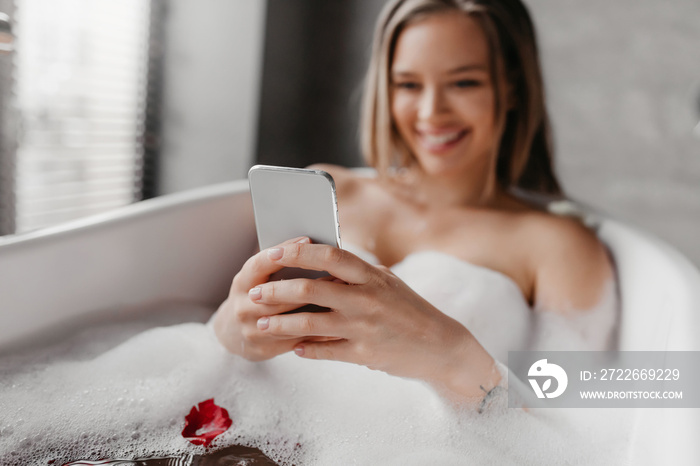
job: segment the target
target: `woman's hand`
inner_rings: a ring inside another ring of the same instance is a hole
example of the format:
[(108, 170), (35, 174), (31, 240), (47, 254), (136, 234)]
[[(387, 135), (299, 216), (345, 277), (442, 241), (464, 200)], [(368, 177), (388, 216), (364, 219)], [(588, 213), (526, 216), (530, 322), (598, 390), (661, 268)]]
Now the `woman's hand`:
[[(248, 340), (271, 345), (260, 353), (269, 357), (293, 348), (296, 354), (305, 358), (338, 360), (359, 364), (394, 375), (424, 380), (458, 399), (484, 396), (480, 385), (490, 389), (499, 382), (500, 376), (494, 368), (494, 361), (466, 328), (431, 305), (386, 268), (370, 265), (351, 253), (334, 247), (303, 242), (289, 242), (260, 254), (252, 259), (262, 273), (245, 275), (251, 278), (265, 278), (264, 274), (283, 266), (328, 271), (336, 280), (293, 279), (266, 283), (262, 280), (238, 280), (240, 297), (244, 285), (255, 284), (248, 295), (239, 302)], [(284, 314), (280, 313), (308, 303), (330, 308), (331, 312)], [(250, 321), (257, 318), (255, 331), (251, 330)], [(329, 341), (313, 341), (320, 336)]]
[[(257, 322), (261, 317), (277, 314), (298, 308), (299, 304), (269, 304), (255, 303), (249, 293), (251, 289), (269, 280), (271, 274), (282, 269), (285, 265), (269, 258), (269, 250), (263, 250), (250, 258), (243, 266), (233, 280), (227, 300), (221, 305), (214, 318), (214, 329), (218, 339), (228, 351), (254, 361), (269, 359), (277, 355), (290, 351), (305, 338), (297, 335), (285, 335), (262, 332), (257, 328)], [(298, 241), (310, 242), (308, 238), (297, 238), (283, 243), (278, 247), (283, 247)]]

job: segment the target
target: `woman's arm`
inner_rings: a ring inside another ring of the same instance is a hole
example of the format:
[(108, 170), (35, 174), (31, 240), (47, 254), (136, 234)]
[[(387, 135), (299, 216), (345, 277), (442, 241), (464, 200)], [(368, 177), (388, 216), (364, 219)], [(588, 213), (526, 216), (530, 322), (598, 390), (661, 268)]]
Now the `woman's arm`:
[[(466, 328), (431, 305), (387, 269), (370, 265), (351, 253), (330, 246), (302, 243), (290, 243), (266, 251), (265, 256), (270, 263), (266, 268), (285, 266), (327, 271), (337, 279), (332, 281), (297, 279), (258, 284), (250, 291), (250, 300), (268, 311), (278, 306), (284, 309), (310, 303), (330, 308), (332, 312), (285, 314), (267, 312), (257, 320), (258, 339), (304, 339), (293, 347), (296, 354), (304, 358), (337, 360), (359, 364), (394, 375), (425, 380), (450, 399), (459, 402), (481, 399), (501, 381), (493, 359)], [(308, 341), (309, 337), (331, 337), (332, 341)]]
[(614, 277), (613, 267), (606, 249), (593, 232), (575, 219), (547, 216), (529, 224), (522, 231), (522, 237), (531, 245), (529, 257), (534, 280), (533, 288), (534, 308), (539, 311), (550, 311), (564, 314), (592, 309), (600, 302)]

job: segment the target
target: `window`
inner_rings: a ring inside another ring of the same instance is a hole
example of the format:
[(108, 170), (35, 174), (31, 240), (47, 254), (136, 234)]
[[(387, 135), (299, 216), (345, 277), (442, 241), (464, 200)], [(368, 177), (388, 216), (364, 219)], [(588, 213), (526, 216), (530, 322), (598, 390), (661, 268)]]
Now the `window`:
[(16, 232), (28, 231), (128, 204), (141, 198), (144, 122), (148, 66), (150, 3), (142, 0), (16, 0), (14, 18), (15, 52), (14, 92), (18, 142), (15, 157), (14, 203)]

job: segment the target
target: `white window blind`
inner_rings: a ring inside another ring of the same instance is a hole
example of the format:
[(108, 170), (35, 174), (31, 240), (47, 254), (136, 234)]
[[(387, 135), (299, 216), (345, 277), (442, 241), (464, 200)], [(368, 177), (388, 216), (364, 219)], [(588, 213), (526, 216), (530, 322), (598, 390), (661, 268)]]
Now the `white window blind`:
[(128, 204), (139, 198), (143, 146), (139, 141), (143, 128), (148, 51), (149, 2), (145, 0), (16, 0), (16, 81), (16, 97), (20, 118), (19, 145), (16, 158), (16, 229), (20, 232), (43, 227)]

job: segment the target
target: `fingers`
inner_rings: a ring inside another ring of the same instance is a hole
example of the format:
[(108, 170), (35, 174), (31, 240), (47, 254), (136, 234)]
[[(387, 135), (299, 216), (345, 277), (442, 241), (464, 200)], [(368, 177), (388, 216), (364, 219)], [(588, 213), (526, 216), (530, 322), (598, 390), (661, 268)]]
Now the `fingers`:
[(335, 337), (330, 337), (318, 336), (316, 337), (306, 337), (303, 339), (304, 341), (315, 342), (319, 342), (336, 341), (341, 340), (341, 338)]
[[(353, 353), (347, 339), (362, 320), (352, 319), (354, 312), (330, 312), (283, 314), (307, 304), (313, 304), (332, 309), (352, 311), (370, 308), (371, 298), (383, 295), (381, 291), (386, 290), (386, 286), (378, 288), (372, 285), (383, 284), (384, 272), (349, 252), (326, 245), (311, 244), (307, 236), (286, 241), (275, 247), (260, 252), (249, 259), (234, 279), (230, 295), (233, 310), (230, 314), (231, 332), (219, 332), (225, 336), (231, 334), (229, 349), (252, 360), (266, 359), (295, 348), (300, 356), (316, 359), (331, 359), (360, 363), (366, 358), (358, 358), (357, 347)], [(328, 272), (331, 276), (316, 280), (300, 278), (268, 282), (270, 275), (286, 267), (291, 267)]]
[(342, 316), (335, 312), (306, 312), (294, 314), (266, 316), (260, 318), (257, 322), (258, 329), (267, 334), (284, 338), (288, 338), (308, 336), (315, 337), (324, 337), (327, 339), (339, 338), (348, 331), (345, 320)]
[(241, 356), (252, 361), (258, 361), (268, 359), (292, 350), (295, 346), (307, 338), (295, 337), (284, 338), (264, 333), (258, 330), (256, 324), (258, 317), (254, 315), (256, 305), (252, 303), (245, 297), (227, 299), (218, 310), (214, 318), (214, 328), (216, 336), (223, 346), (230, 352)]
[(252, 337), (241, 341), (241, 348), (236, 353), (252, 361), (260, 361), (269, 359), (276, 356), (290, 351), (304, 340), (300, 338), (287, 340), (274, 340), (268, 339), (262, 340), (256, 337)]
[(355, 301), (362, 297), (347, 284), (326, 280), (298, 279), (290, 279), (270, 282), (256, 286), (248, 292), (252, 302), (268, 306), (289, 306), (293, 309), (305, 304), (313, 304), (324, 307), (332, 308), (353, 306)]
[(299, 237), (281, 243), (279, 246), (261, 251), (249, 258), (238, 273), (234, 278), (232, 286), (240, 290), (247, 290), (258, 284), (266, 282), (271, 274), (280, 270), (286, 266), (269, 257), (272, 251), (274, 257), (274, 250), (297, 242), (304, 243), (310, 243), (309, 237)]
[(365, 284), (371, 281), (375, 268), (353, 254), (347, 251), (327, 245), (291, 242), (269, 250), (268, 258), (279, 265), (287, 267), (297, 267), (310, 270), (325, 271), (334, 277), (348, 283), (355, 284)]
[(246, 317), (248, 317), (256, 320), (261, 317), (285, 313), (296, 309), (307, 303), (299, 300), (285, 300), (276, 299), (267, 301), (263, 296), (267, 296), (273, 288), (270, 284), (275, 283), (285, 283), (283, 282), (270, 282), (272, 283), (257, 286), (248, 291), (247, 302), (245, 308)]
[(294, 349), (295, 354), (306, 359), (329, 360), (352, 362), (352, 344), (347, 340), (335, 340), (337, 341), (317, 342), (305, 341), (297, 345)]

